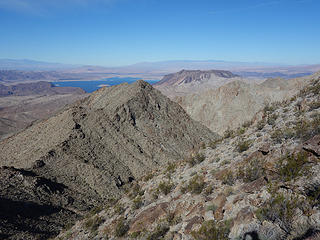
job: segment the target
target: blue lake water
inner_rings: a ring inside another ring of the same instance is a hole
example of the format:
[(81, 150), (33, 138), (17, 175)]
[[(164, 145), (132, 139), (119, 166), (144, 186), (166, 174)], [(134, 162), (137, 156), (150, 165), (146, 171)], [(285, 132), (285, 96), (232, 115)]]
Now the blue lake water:
[[(126, 82), (130, 84), (142, 78), (120, 78), (116, 77), (114, 78), (108, 78), (100, 80), (86, 81), (66, 81), (52, 82), (55, 86), (64, 87), (79, 87), (89, 93), (95, 91), (101, 87), (106, 86), (111, 86), (120, 84)], [(159, 80), (147, 80), (145, 81), (151, 84), (155, 83)]]

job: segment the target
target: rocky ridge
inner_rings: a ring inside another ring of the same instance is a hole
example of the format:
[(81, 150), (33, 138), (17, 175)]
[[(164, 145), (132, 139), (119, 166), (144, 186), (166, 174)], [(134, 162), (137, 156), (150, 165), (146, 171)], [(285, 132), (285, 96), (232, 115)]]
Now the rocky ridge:
[(199, 93), (205, 90), (219, 87), (229, 82), (242, 79), (240, 76), (236, 75), (229, 71), (217, 70), (210, 70), (206, 71), (196, 70), (181, 70), (179, 72), (167, 75), (163, 77), (161, 81), (157, 82), (154, 86), (167, 96), (171, 98), (178, 96), (183, 96), (188, 94)]
[(312, 80), (318, 78), (319, 72), (311, 76), (287, 80), (279, 78), (275, 79), (268, 79), (259, 84), (255, 83), (247, 83), (243, 81), (233, 81), (222, 86), (217, 89), (211, 89), (195, 94), (190, 94), (185, 96), (177, 97), (174, 100), (180, 104), (192, 118), (199, 121), (212, 130), (221, 134), (228, 129), (235, 129), (245, 123), (252, 120), (256, 115), (265, 105), (289, 99)]
[[(68, 201), (63, 205), (57, 205), (66, 209), (72, 209), (71, 216), (78, 217), (88, 210), (110, 199), (118, 197), (122, 194), (126, 185), (142, 176), (147, 172), (185, 157), (191, 149), (195, 148), (200, 142), (207, 142), (217, 139), (218, 135), (213, 133), (208, 129), (190, 118), (179, 105), (171, 101), (150, 85), (142, 81), (138, 81), (133, 84), (126, 84), (100, 89), (86, 98), (69, 106), (49, 119), (40, 122), (0, 142), (0, 165), (16, 169), (11, 171), (31, 171), (35, 179), (44, 178), (55, 184), (64, 186), (60, 191)], [(14, 192), (6, 196), (6, 201), (12, 201), (16, 198), (26, 198)], [(11, 237), (14, 239), (25, 230), (17, 231), (17, 226), (13, 225), (11, 230), (16, 233)], [(41, 195), (37, 198), (31, 193), (32, 202), (48, 204), (40, 199)], [(60, 226), (67, 224), (61, 216)], [(29, 185), (23, 180), (23, 184), (18, 185), (19, 190), (25, 184)], [(44, 217), (38, 215), (35, 222)], [(7, 225), (0, 225), (0, 231)], [(36, 186), (31, 192), (38, 191)], [(0, 171), (8, 171), (6, 167)], [(55, 225), (54, 230), (60, 227)], [(6, 183), (6, 178), (1, 180)], [(29, 231), (25, 234), (30, 235)], [(18, 178), (27, 178), (23, 176)]]
[(257, 119), (239, 128), (235, 131), (227, 130), (222, 139), (201, 146), (185, 159), (152, 172), (133, 182), (127, 189), (127, 195), (117, 199), (111, 199), (102, 205), (100, 209), (78, 222), (73, 227), (62, 232), (56, 239), (182, 239), (186, 240), (229, 239), (260, 239), (277, 240), (281, 239), (310, 240), (319, 239), (320, 231), (320, 181), (319, 177), (320, 163), (320, 103), (320, 78), (318, 77), (291, 99), (271, 105), (266, 105)]

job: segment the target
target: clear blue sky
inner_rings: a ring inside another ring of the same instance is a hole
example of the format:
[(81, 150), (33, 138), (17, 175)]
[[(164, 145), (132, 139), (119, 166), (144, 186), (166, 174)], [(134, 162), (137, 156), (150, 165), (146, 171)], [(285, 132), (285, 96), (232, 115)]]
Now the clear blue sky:
[(320, 0), (314, 0), (0, 0), (0, 58), (25, 58), (38, 60), (68, 63), (93, 64), (111, 66), (123, 65), (145, 61), (178, 60), (176, 59), (201, 60), (215, 59), (231, 61), (270, 62), (294, 64), (305, 64), (320, 63)]

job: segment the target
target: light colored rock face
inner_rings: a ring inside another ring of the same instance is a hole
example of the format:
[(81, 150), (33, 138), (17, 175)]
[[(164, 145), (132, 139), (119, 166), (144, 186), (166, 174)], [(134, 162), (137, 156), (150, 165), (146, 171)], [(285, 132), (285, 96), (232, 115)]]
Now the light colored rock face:
[(239, 80), (243, 79), (241, 77), (230, 72), (229, 71), (217, 70), (202, 71), (198, 70), (183, 70), (177, 73), (166, 75), (161, 81), (157, 82), (154, 86), (164, 94), (169, 97), (173, 98), (177, 96), (182, 96), (190, 94), (199, 93), (206, 90), (210, 89), (214, 89), (232, 81)]
[[(62, 183), (79, 194), (83, 201), (94, 205), (100, 201), (120, 194), (122, 185), (142, 176), (145, 172), (165, 164), (184, 158), (192, 148), (204, 141), (206, 142), (218, 137), (208, 129), (190, 118), (181, 107), (164, 96), (150, 85), (141, 80), (131, 85), (127, 84), (101, 89), (53, 117), (32, 126), (22, 132), (0, 142), (0, 158), (1, 166), (10, 166), (27, 169), (33, 168), (33, 172)], [(44, 164), (40, 167), (35, 165), (37, 160), (41, 160)]]
[[(244, 132), (203, 147), (193, 154), (194, 158), (183, 160), (167, 167), (157, 169), (143, 179), (135, 181), (128, 189), (128, 193), (120, 198), (117, 202), (106, 203), (101, 211), (78, 222), (70, 229), (61, 233), (57, 239), (75, 239), (79, 240), (92, 239), (165, 239), (230, 239), (234, 240), (245, 239), (277, 240), (288, 239), (318, 239), (320, 228), (319, 170), (320, 166), (318, 151), (320, 137), (320, 109), (319, 100), (320, 78), (318, 82), (310, 84), (310, 88), (288, 101), (282, 102), (265, 111), (261, 122), (255, 122), (246, 128)], [(93, 229), (91, 222), (97, 223)], [(304, 101), (304, 110), (300, 107)]]
[(252, 120), (255, 116), (266, 104), (280, 101), (288, 99), (299, 91), (304, 86), (308, 84), (310, 80), (316, 77), (317, 75), (314, 76), (288, 80), (280, 79), (269, 79), (260, 84), (250, 83), (246, 83), (242, 81), (235, 81), (227, 84), (216, 89), (212, 89), (200, 93), (177, 97), (174, 100), (180, 104), (192, 118), (202, 123), (213, 131), (223, 134), (224, 131), (228, 129), (234, 129), (240, 126), (246, 122)]

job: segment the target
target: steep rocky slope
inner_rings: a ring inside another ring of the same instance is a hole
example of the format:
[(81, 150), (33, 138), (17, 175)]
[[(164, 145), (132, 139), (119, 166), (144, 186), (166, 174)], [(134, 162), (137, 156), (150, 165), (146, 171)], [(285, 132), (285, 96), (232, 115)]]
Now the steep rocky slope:
[(310, 77), (306, 77), (287, 80), (279, 78), (277, 79), (268, 79), (259, 84), (253, 83), (246, 83), (242, 81), (233, 81), (217, 89), (211, 89), (200, 93), (175, 98), (176, 101), (196, 120), (201, 122), (215, 132), (222, 133), (229, 128), (234, 129), (246, 122), (251, 120), (256, 114), (259, 111), (263, 108), (265, 104), (281, 101), (289, 98), (299, 91), (304, 86), (308, 84), (311, 79), (317, 78), (320, 74), (318, 73)]
[(229, 82), (242, 79), (240, 76), (234, 74), (229, 71), (217, 70), (210, 70), (206, 71), (196, 70), (182, 70), (182, 71), (164, 76), (161, 81), (153, 85), (168, 97), (173, 98), (176, 96), (183, 96), (189, 94), (198, 93), (208, 89), (213, 89), (221, 86)]
[[(72, 209), (73, 214), (78, 215), (108, 199), (120, 196), (125, 185), (144, 175), (148, 171), (185, 157), (189, 151), (201, 142), (207, 142), (217, 138), (217, 134), (213, 133), (208, 129), (190, 118), (179, 105), (171, 101), (150, 85), (142, 81), (138, 81), (132, 85), (126, 84), (100, 89), (86, 98), (72, 105), (49, 119), (33, 125), (21, 132), (0, 142), (0, 166), (7, 166), (29, 171), (40, 178), (44, 178), (64, 187), (68, 201), (65, 208)], [(16, 193), (6, 197), (11, 201), (16, 197)]]
[(234, 239), (279, 240), (283, 239), (310, 240), (320, 239), (320, 180), (319, 176), (320, 164), (320, 78), (316, 78), (309, 85), (289, 100), (266, 106), (258, 118), (250, 125), (243, 126), (236, 131), (226, 131), (224, 137), (209, 144), (204, 144), (187, 158), (152, 172), (137, 180), (127, 187), (127, 195), (117, 199), (111, 199), (90, 215), (78, 222), (73, 227), (62, 232), (57, 239), (159, 239), (203, 240), (218, 239)]

